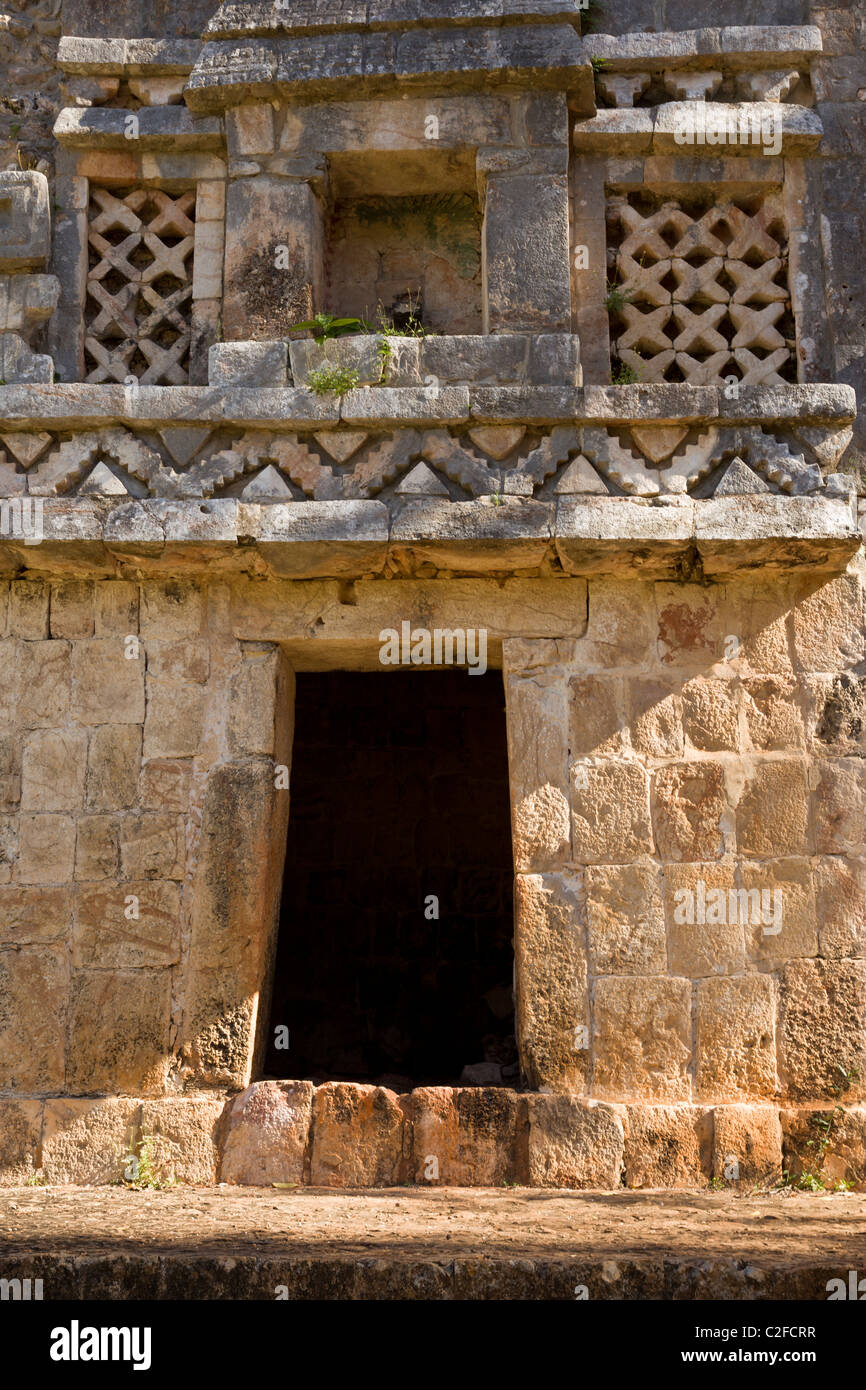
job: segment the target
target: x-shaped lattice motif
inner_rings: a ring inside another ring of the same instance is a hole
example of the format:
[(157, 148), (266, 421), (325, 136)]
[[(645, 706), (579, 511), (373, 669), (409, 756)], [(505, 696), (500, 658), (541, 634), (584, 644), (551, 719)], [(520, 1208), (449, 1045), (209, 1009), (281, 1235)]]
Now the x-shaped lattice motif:
[[(138, 188), (121, 197), (104, 188), (93, 187), (88, 240), (98, 259), (88, 273), (88, 315), (86, 351), (94, 365), (87, 381), (122, 380), (134, 371), (144, 383), (184, 384), (188, 379), (186, 363), (190, 340), (190, 314), (195, 195), (192, 190), (174, 197), (162, 190)], [(143, 371), (135, 369), (136, 349), (147, 364)], [(118, 288), (109, 288), (109, 277), (121, 277), (124, 283)], [(109, 238), (118, 231), (127, 234), (115, 246)]]

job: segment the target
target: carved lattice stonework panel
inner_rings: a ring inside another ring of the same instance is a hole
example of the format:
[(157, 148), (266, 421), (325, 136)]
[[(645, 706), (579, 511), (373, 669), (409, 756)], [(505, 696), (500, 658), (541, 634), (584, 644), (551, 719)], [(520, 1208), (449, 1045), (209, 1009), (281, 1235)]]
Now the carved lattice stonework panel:
[(643, 194), (611, 195), (607, 205), (609, 257), (613, 286), (610, 296), (612, 353), (643, 382), (684, 381), (696, 385), (717, 385), (734, 378), (744, 385), (777, 385), (796, 380), (794, 326), (787, 280), (787, 239), (780, 197), (774, 192), (754, 200), (732, 200), (689, 208), (672, 199), (651, 205)]
[(172, 195), (158, 189), (140, 188), (124, 193), (91, 186), (88, 233), (89, 261), (87, 284), (85, 349), (87, 382), (123, 381), (132, 375), (144, 384), (185, 384), (189, 378), (189, 359), (194, 239), (195, 191)]

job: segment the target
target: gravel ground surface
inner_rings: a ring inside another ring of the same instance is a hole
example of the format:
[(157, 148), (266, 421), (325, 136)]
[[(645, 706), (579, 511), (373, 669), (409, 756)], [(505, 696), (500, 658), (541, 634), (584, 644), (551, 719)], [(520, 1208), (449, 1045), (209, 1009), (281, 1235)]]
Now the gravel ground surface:
[(47, 1298), (274, 1298), (276, 1285), (285, 1284), (291, 1298), (574, 1298), (576, 1285), (586, 1284), (591, 1298), (826, 1298), (827, 1279), (866, 1269), (866, 1194), (736, 1196), (724, 1193), (654, 1192), (603, 1194), (529, 1190), (399, 1189), (360, 1192), (222, 1188), (131, 1192), (120, 1187), (3, 1189), (0, 1193), (0, 1277), (44, 1277)]

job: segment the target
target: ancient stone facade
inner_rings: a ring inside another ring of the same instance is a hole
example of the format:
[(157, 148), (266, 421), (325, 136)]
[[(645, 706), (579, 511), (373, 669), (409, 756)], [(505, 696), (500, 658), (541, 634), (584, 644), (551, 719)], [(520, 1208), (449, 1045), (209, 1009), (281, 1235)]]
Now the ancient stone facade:
[[(63, 99), (49, 140), (28, 106), (33, 158), (6, 157), (0, 192), (0, 1181), (113, 1182), (144, 1137), (181, 1181), (339, 1185), (750, 1186), (818, 1170), (821, 1182), (866, 1184), (866, 592), (856, 394), (863, 363), (862, 287), (848, 285), (858, 221), (844, 209), (866, 77), (853, 11), (789, 5), (718, 28), (710, 6), (628, 5), (594, 23), (569, 0), (409, 3), (113, 6), (78, 0), (8, 24), (0, 58), (15, 112), (38, 50), (18, 51), (32, 25)], [(291, 787), (297, 673), (380, 669), (381, 632), (409, 628), (483, 630), (505, 688), (512, 829), (517, 1086), (388, 1086), (263, 1078)], [(319, 312), (369, 319), (362, 332), (318, 342), (293, 326)]]

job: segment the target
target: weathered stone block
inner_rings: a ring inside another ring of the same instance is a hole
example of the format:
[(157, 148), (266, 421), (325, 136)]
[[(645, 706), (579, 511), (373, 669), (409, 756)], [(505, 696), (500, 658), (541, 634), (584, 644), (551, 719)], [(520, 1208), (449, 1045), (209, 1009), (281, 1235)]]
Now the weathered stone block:
[(16, 333), (0, 333), (0, 378), (8, 384), (19, 383), (29, 385), (47, 385), (52, 382), (54, 373), (53, 359), (48, 354), (39, 354), (32, 352), (22, 337)]
[(23, 714), (25, 726), (33, 728), (46, 727), (57, 729), (65, 724), (68, 716), (70, 689), (70, 647), (65, 641), (33, 641), (22, 643), (18, 650), (20, 686), (28, 695), (19, 712)]
[(615, 1189), (619, 1186), (623, 1159), (623, 1122), (615, 1107), (565, 1096), (531, 1095), (526, 1097), (528, 1116), (528, 1142), (529, 1186), (580, 1189)]
[(173, 642), (149, 641), (147, 652), (147, 674), (157, 679), (202, 684), (207, 682), (210, 671), (210, 647), (205, 639), (189, 638)]
[(307, 386), (311, 373), (326, 367), (337, 367), (356, 372), (361, 386), (420, 387), (422, 382), (419, 366), (419, 341), (406, 337), (385, 337), (379, 334), (359, 334), (328, 340), (322, 346), (310, 339), (294, 340), (289, 344), (292, 376), (295, 386)]
[(18, 945), (61, 940), (65, 938), (72, 921), (72, 897), (69, 885), (35, 885), (4, 883), (0, 888), (0, 943)]
[(736, 884), (736, 865), (732, 859), (685, 864), (666, 864), (664, 870), (664, 889), (669, 962), (672, 974), (695, 977), (735, 973), (745, 969), (745, 936)]
[(712, 1129), (711, 1112), (690, 1106), (627, 1106), (625, 1125), (624, 1163), (626, 1188), (692, 1188), (706, 1186), (708, 1180)]
[(296, 323), (310, 319), (322, 301), (323, 267), (323, 237), (321, 204), (309, 184), (261, 175), (254, 179), (235, 179), (228, 187), (226, 213), (224, 332), (227, 339), (272, 341), (287, 337)]
[(21, 807), (26, 812), (76, 810), (83, 803), (87, 750), (87, 736), (80, 730), (45, 730), (34, 731), (26, 736), (23, 749)]
[(104, 1185), (119, 1182), (135, 1139), (140, 1111), (140, 1101), (123, 1098), (105, 1098), (100, 1100), (82, 1099), (46, 1099), (42, 1138), (42, 1171), (50, 1184)]
[(807, 859), (790, 858), (751, 863), (744, 861), (741, 868), (741, 884), (746, 897), (742, 904), (749, 959), (760, 967), (762, 962), (783, 962), (792, 958), (817, 956), (818, 952), (818, 921), (812, 875), (812, 862)]
[(281, 883), (282, 856), (288, 811), (286, 792), (276, 792), (273, 764), (268, 760), (219, 765), (212, 770), (205, 791), (197, 871), (193, 891), (184, 1050), (189, 1060), (206, 1079), (248, 1085), (254, 1040), (253, 1033), (265, 963), (272, 948), (272, 936)]
[(504, 653), (513, 841), (516, 870), (535, 871), (564, 866), (570, 858), (571, 832), (567, 772), (568, 758), (567, 730), (568, 726), (566, 690), (561, 679), (538, 679), (528, 674), (524, 677), (519, 666), (510, 667), (507, 642)]
[(704, 752), (737, 751), (740, 745), (739, 718), (737, 694), (732, 682), (699, 678), (686, 683), (682, 690), (683, 723), (685, 735), (691, 748)]
[(798, 689), (795, 680), (772, 677), (746, 677), (742, 682), (745, 697), (743, 706), (749, 739), (753, 748), (762, 752), (796, 750), (804, 746), (803, 716), (798, 699)]
[(616, 1100), (654, 1100), (672, 1102), (690, 1098), (691, 1026), (691, 985), (683, 979), (608, 977), (596, 980), (593, 1016), (593, 1088), (598, 1096)]
[(818, 763), (812, 770), (812, 776), (815, 781), (814, 807), (816, 851), (820, 854), (862, 852), (866, 847), (866, 763), (863, 759), (846, 758)]
[(0, 1187), (24, 1185), (38, 1167), (42, 1124), (42, 1100), (0, 1099)]
[(85, 803), (88, 810), (96, 811), (121, 809), (134, 804), (136, 798), (142, 739), (141, 730), (138, 726), (111, 723), (101, 725), (91, 732), (89, 744), (85, 796)]
[(259, 1082), (249, 1087), (234, 1100), (228, 1118), (228, 1126), (220, 1168), (220, 1181), (242, 1185), (267, 1186), (275, 1182), (303, 1184), (304, 1178), (304, 1162), (309, 1137), (315, 1088), (311, 1082)]
[(115, 875), (118, 868), (118, 846), (119, 824), (117, 818), (112, 816), (96, 815), (78, 819), (75, 860), (75, 878), (80, 881), (107, 879)]
[(757, 763), (752, 775), (747, 777), (736, 811), (737, 846), (744, 854), (761, 858), (788, 855), (801, 855), (808, 852), (808, 808), (809, 796), (804, 764), (793, 760), (768, 761)]
[(160, 1169), (179, 1183), (212, 1186), (216, 1181), (219, 1158), (219, 1136), (226, 1104), (221, 1096), (165, 1098), (142, 1103), (139, 1124), (141, 1138), (150, 1140)]
[(584, 916), (583, 886), (578, 876), (566, 872), (537, 875), (518, 874), (515, 883), (515, 954), (516, 1032), (523, 1069), (532, 1088), (560, 1091), (582, 1090), (587, 1072), (589, 1025), (586, 953), (584, 943)]
[(696, 1091), (701, 1098), (716, 1101), (771, 1098), (776, 1090), (775, 1025), (775, 986), (772, 978), (762, 974), (702, 979), (697, 985)]
[(0, 271), (21, 271), (41, 268), (46, 264), (50, 251), (49, 185), (45, 174), (34, 170), (5, 170), (0, 177)]
[(684, 748), (682, 722), (682, 698), (665, 684), (654, 680), (635, 678), (628, 681), (626, 694), (630, 740), (635, 752), (656, 758), (681, 756)]
[(63, 1089), (66, 1048), (66, 1022), (68, 991), (68, 971), (65, 947), (34, 947), (0, 949), (0, 1088), (25, 1093), (58, 1091)]
[(847, 1182), (862, 1190), (866, 1185), (866, 1108), (859, 1106), (845, 1106), (840, 1108), (781, 1110), (781, 1119), (783, 1142), (784, 1168), (794, 1179), (808, 1172), (820, 1177), (829, 1188), (839, 1182)]
[(654, 658), (653, 588), (651, 584), (623, 580), (606, 575), (590, 580), (588, 601), (588, 623), (585, 637), (581, 643), (580, 659), (591, 668), (600, 669), (624, 666), (642, 666)]
[(71, 816), (59, 814), (35, 814), (21, 816), (19, 838), (18, 877), (20, 882), (36, 884), (49, 883), (61, 884), (69, 882), (73, 877), (75, 842), (75, 822)]
[(73, 710), (78, 723), (90, 725), (142, 723), (145, 713), (144, 676), (144, 660), (140, 653), (134, 658), (127, 657), (128, 648), (120, 638), (106, 638), (73, 643), (71, 661)]
[(526, 1180), (525, 1161), (521, 1172), (520, 1149), (525, 1153), (527, 1121), (523, 1097), (504, 1088), (420, 1088), (413, 1091), (405, 1104), (407, 1116), (412, 1122), (411, 1170), (415, 1181), (426, 1185), (499, 1187), (505, 1181)]
[(589, 947), (589, 967), (591, 975), (663, 975), (667, 970), (665, 921), (661, 893), (661, 874), (651, 860), (647, 859), (630, 865), (605, 867), (593, 866), (586, 869), (586, 913)]
[(568, 331), (571, 326), (571, 299), (569, 253), (568, 186), (566, 176), (506, 175), (491, 174), (487, 179), (483, 242), (483, 272), (487, 293), (483, 314), (485, 332), (525, 330), (544, 332)]
[(402, 1182), (404, 1169), (404, 1114), (394, 1093), (382, 1087), (344, 1083), (327, 1083), (316, 1090), (313, 1102), (313, 1124), (310, 1181), (313, 1186), (339, 1187), (392, 1186)]
[(229, 700), (228, 725), (229, 746), (234, 755), (251, 754), (272, 755), (275, 750), (275, 736), (278, 699), (282, 692), (280, 681), (281, 663), (279, 652), (274, 648), (247, 644), (242, 652), (242, 664), (231, 680)]
[(150, 880), (111, 880), (79, 885), (76, 891), (76, 921), (73, 936), (73, 958), (75, 967), (101, 969), (136, 969), (144, 967), (161, 967), (176, 964), (180, 956), (180, 889), (176, 883)]
[(144, 583), (141, 589), (141, 601), (140, 622), (142, 636), (170, 640), (197, 636), (201, 630), (204, 614), (204, 594), (202, 588), (191, 581), (171, 580), (160, 583)]
[(141, 770), (139, 789), (141, 804), (143, 809), (186, 812), (189, 808), (192, 761), (188, 759), (155, 759), (145, 763)]
[(821, 955), (826, 958), (841, 958), (866, 955), (866, 862), (862, 858), (827, 857), (814, 862), (814, 883), (816, 898), (816, 914)]
[(620, 679), (588, 675), (572, 677), (569, 683), (570, 707), (570, 745), (572, 756), (578, 758), (617, 756), (624, 751), (624, 731), (626, 720), (623, 705), (623, 683)]
[(178, 815), (134, 814), (122, 818), (120, 829), (120, 851), (122, 872), (127, 878), (183, 880), (186, 852), (184, 819)]
[(643, 853), (651, 853), (653, 848), (649, 801), (649, 778), (644, 768), (634, 763), (620, 761), (596, 765), (573, 763), (571, 769), (572, 838), (574, 859), (579, 863), (608, 862), (626, 862)]
[(778, 1111), (775, 1107), (752, 1105), (719, 1105), (713, 1110), (713, 1176), (727, 1186), (749, 1190), (757, 1186), (772, 1186), (782, 1180), (782, 1128)]
[(50, 634), (54, 638), (82, 639), (92, 637), (94, 632), (93, 597), (93, 585), (91, 581), (77, 580), (52, 587), (50, 602)]
[(8, 635), (32, 641), (38, 641), (49, 637), (49, 597), (50, 591), (48, 585), (38, 581), (18, 580), (10, 583), (9, 596)]
[(227, 145), (230, 158), (241, 158), (271, 153), (274, 149), (274, 110), (268, 103), (242, 105), (228, 110), (225, 117)]
[(148, 680), (147, 714), (144, 726), (143, 755), (145, 759), (158, 759), (191, 757), (197, 753), (202, 739), (207, 692), (200, 686)]
[(792, 961), (780, 973), (779, 1070), (785, 1095), (797, 1103), (843, 1098), (847, 1103), (866, 1096), (866, 960), (827, 961), (818, 959)]
[(866, 655), (866, 626), (863, 615), (863, 590), (855, 575), (843, 575), (815, 588), (798, 600), (793, 611), (794, 652), (798, 670), (810, 672), (835, 672), (857, 664)]
[(108, 580), (96, 584), (94, 590), (94, 633), (98, 637), (137, 635), (138, 631), (138, 586), (132, 582), (120, 580)]
[(216, 387), (241, 386), (245, 387), (268, 386), (284, 387), (288, 385), (287, 346), (285, 341), (270, 342), (241, 342), (215, 343), (210, 347), (208, 355), (208, 383)]
[(67, 1083), (72, 1092), (101, 1091), (151, 1095), (164, 1091), (169, 1059), (169, 1032), (171, 993), (169, 970), (79, 970), (73, 974), (70, 999), (70, 1020)]
[(725, 853), (730, 832), (731, 812), (727, 795), (724, 766), (719, 762), (703, 760), (672, 765), (658, 770), (653, 776), (653, 825), (659, 854), (664, 860), (691, 861), (719, 859)]
[(661, 583), (655, 586), (658, 629), (657, 645), (659, 658), (665, 666), (703, 667), (707, 664), (721, 660), (724, 653), (724, 635), (722, 607), (724, 599), (724, 590), (719, 586), (704, 587)]

